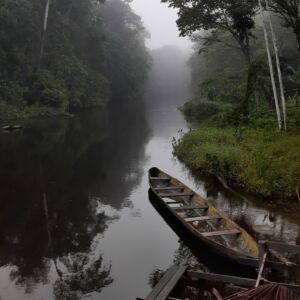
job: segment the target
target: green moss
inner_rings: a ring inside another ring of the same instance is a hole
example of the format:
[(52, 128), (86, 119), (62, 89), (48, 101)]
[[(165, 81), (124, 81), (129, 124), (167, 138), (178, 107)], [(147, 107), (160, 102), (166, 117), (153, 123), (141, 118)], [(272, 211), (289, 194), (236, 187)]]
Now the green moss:
[(187, 134), (174, 145), (174, 152), (178, 157), (182, 161), (193, 170), (206, 173), (210, 173), (221, 176), (229, 182), (243, 186), (247, 190), (265, 196), (278, 196), (286, 198), (291, 197), (294, 193), (296, 187), (300, 185), (300, 131), (296, 130), (286, 133), (268, 129), (256, 129), (248, 128), (243, 130), (242, 135), (237, 134), (237, 130), (231, 128), (221, 129), (210, 127), (202, 127)]

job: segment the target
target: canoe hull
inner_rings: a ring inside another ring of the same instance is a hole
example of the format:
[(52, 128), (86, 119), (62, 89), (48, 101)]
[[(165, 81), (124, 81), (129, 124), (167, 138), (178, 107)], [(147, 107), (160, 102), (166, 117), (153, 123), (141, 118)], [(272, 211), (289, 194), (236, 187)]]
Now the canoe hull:
[(246, 257), (236, 255), (236, 252), (232, 251), (224, 247), (220, 248), (213, 243), (199, 235), (199, 233), (188, 226), (169, 208), (156, 194), (152, 189), (149, 189), (149, 197), (153, 205), (168, 218), (173, 222), (175, 222), (174, 226), (180, 226), (179, 230), (187, 232), (187, 237), (193, 239), (193, 246), (195, 246), (195, 241), (197, 244), (197, 249), (202, 248), (206, 249), (212, 252), (212, 254), (218, 255), (218, 258), (225, 258), (228, 262), (232, 264), (231, 266), (236, 266), (240, 265), (257, 268), (258, 266), (258, 260), (254, 260)]
[[(252, 256), (248, 255), (244, 255), (237, 251), (224, 245), (217, 243), (212, 240), (205, 237), (191, 224), (187, 222), (174, 211), (163, 199), (153, 186), (151, 178), (160, 176), (162, 173), (167, 175), (156, 168), (149, 169), (149, 176), (150, 192), (152, 199), (160, 204), (169, 215), (187, 231), (196, 240), (201, 244), (207, 246), (213, 253), (230, 261), (236, 264), (248, 266), (257, 267), (258, 265), (258, 254), (257, 256), (258, 248), (256, 242), (249, 238), (252, 245), (257, 252)], [(172, 177), (168, 175), (175, 186), (178, 184), (186, 190), (191, 190), (183, 184)], [(222, 214), (218, 212), (222, 217), (226, 218), (226, 222), (234, 222), (229, 220)], [(210, 206), (210, 210), (216, 211), (215, 208)], [(246, 236), (248, 239), (248, 234), (243, 232)], [(203, 200), (203, 204), (207, 201)], [(198, 198), (201, 197), (196, 194)]]

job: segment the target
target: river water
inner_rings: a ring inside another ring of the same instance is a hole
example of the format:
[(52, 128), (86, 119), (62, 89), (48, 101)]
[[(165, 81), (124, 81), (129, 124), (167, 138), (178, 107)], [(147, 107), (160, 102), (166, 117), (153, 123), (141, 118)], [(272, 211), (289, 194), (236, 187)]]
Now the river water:
[(186, 168), (172, 156), (172, 140), (189, 129), (175, 104), (144, 109), (126, 109), (121, 106), (106, 110), (85, 111), (70, 119), (56, 119), (30, 122), (23, 131), (0, 135), (0, 209), (0, 299), (5, 300), (34, 299), (50, 300), (55, 299), (127, 300), (143, 297), (150, 291), (149, 279), (155, 268), (165, 269), (171, 265), (181, 246), (178, 237), (153, 207), (148, 198), (147, 170), (153, 166), (157, 166), (176, 177), (197, 191), (245, 227), (258, 239), (284, 240), (300, 244), (300, 222), (298, 214), (283, 206), (271, 204), (265, 205), (247, 195), (239, 195), (228, 190), (213, 178), (194, 178)]

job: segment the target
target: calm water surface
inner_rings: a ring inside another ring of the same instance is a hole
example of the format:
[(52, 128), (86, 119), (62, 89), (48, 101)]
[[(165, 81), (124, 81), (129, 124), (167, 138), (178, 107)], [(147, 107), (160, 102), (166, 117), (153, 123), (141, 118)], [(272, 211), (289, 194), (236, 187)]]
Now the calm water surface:
[(158, 166), (189, 185), (248, 229), (255, 237), (289, 241), (300, 244), (300, 222), (298, 214), (291, 214), (282, 207), (273, 205), (265, 206), (250, 197), (237, 195), (223, 188), (221, 184), (211, 178), (194, 179), (182, 164), (172, 156), (172, 138), (181, 136), (181, 129), (188, 131), (188, 127), (175, 106), (138, 111), (127, 111), (120, 107), (108, 111), (87, 111), (71, 119), (35, 121), (25, 130), (9, 134), (0, 134), (0, 272), (0, 296), (2, 300), (35, 299), (51, 300), (55, 299), (128, 300), (144, 296), (150, 291), (149, 278), (155, 267), (166, 269), (172, 262), (180, 246), (179, 238), (156, 211), (148, 200), (147, 170), (153, 166)]

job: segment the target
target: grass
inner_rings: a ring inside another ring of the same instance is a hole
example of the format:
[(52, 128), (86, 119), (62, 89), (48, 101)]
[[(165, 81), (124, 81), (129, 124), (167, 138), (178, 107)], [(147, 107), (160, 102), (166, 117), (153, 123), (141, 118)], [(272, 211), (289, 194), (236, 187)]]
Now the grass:
[(244, 128), (242, 131), (235, 128), (217, 128), (212, 125), (208, 126), (203, 126), (188, 133), (181, 139), (174, 144), (174, 154), (191, 169), (197, 171), (218, 175), (225, 179), (229, 184), (242, 186), (247, 191), (267, 197), (276, 196), (274, 197), (289, 198), (295, 196), (296, 187), (300, 187), (300, 130), (298, 129), (288, 132), (280, 132), (276, 129), (264, 128), (260, 129), (256, 128)]

